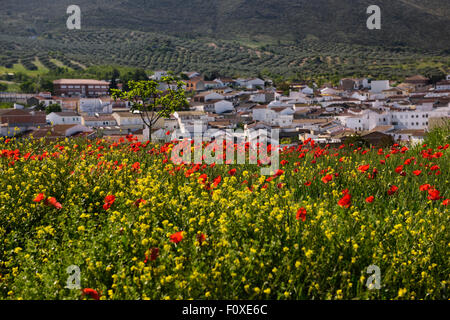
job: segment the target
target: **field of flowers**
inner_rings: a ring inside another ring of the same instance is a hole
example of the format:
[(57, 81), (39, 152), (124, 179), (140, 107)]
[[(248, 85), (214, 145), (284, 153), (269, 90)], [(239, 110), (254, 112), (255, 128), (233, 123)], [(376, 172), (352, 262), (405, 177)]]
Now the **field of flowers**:
[[(174, 164), (171, 160), (171, 150), (176, 142), (157, 145), (138, 142), (131, 136), (116, 142), (101, 139), (96, 141), (74, 140), (59, 141), (0, 139), (0, 299), (413, 299), (449, 299), (449, 256), (450, 242), (448, 200), (449, 144), (411, 148), (397, 145), (383, 149), (349, 145), (319, 147), (310, 140), (297, 147), (285, 148), (280, 155), (280, 168), (270, 176), (261, 176), (259, 165)], [(369, 265), (379, 266), (381, 274), (381, 288), (369, 290), (366, 285)], [(79, 266), (81, 289), (67, 289), (67, 268), (73, 265)], [(245, 151), (245, 146), (233, 146), (240, 152)]]

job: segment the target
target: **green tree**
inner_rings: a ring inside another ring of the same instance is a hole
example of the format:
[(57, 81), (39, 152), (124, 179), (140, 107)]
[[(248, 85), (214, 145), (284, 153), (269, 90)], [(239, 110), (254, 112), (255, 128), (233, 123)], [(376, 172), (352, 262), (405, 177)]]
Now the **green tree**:
[(109, 88), (111, 93), (111, 89), (118, 89), (117, 82), (117, 80), (120, 76), (120, 72), (116, 69), (114, 69), (112, 73), (112, 74)]
[(7, 91), (8, 87), (6, 84), (2, 83), (0, 83), (0, 92), (4, 92)]
[(53, 93), (54, 88), (53, 87), (53, 81), (52, 81), (49, 79), (42, 79), (39, 86), (39, 91), (44, 91)]
[(133, 75), (132, 80), (137, 81), (148, 80), (148, 76), (145, 71), (146, 70), (140, 69), (136, 69)]
[(53, 112), (61, 112), (62, 110), (60, 105), (58, 104), (50, 104), (52, 105), (48, 105), (45, 109), (46, 114), (49, 114)]
[[(188, 105), (185, 91), (183, 88), (184, 83), (180, 80), (174, 77), (163, 77), (161, 82), (152, 80), (140, 81), (128, 81), (129, 90), (112, 89), (112, 96), (115, 100), (118, 99), (128, 100), (131, 104), (131, 111), (139, 113), (143, 122), (149, 130), (149, 139), (152, 140), (151, 134), (152, 129), (159, 119), (163, 117), (168, 117), (174, 112)], [(165, 90), (161, 90), (161, 87), (165, 87)]]
[(189, 79), (189, 77), (184, 73), (180, 73), (180, 77), (182, 81), (183, 80), (188, 81)]
[(20, 84), (20, 90), (24, 93), (35, 93), (37, 90), (35, 83), (32, 80), (28, 80)]

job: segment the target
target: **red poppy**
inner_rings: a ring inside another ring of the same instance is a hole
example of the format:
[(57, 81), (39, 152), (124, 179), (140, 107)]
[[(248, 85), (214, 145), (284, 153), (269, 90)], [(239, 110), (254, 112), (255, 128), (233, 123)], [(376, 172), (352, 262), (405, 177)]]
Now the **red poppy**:
[(278, 170), (277, 171), (274, 176), (281, 176), (284, 172), (284, 171), (280, 169)]
[(103, 205), (103, 209), (106, 210), (108, 210), (111, 206), (111, 204), (110, 203), (106, 203)]
[(428, 197), (426, 197), (430, 200), (434, 200), (432, 201), (438, 200), (442, 198), (440, 195), (440, 191), (439, 191), (436, 189), (429, 189), (428, 192)]
[(343, 190), (342, 193), (344, 195), (348, 193), (349, 191), (349, 189), (347, 188)]
[(179, 231), (181, 232), (177, 232), (171, 235), (170, 236), (170, 241), (176, 244), (180, 242), (183, 238), (183, 231)]
[(450, 199), (445, 199), (442, 203), (442, 205), (446, 206), (450, 203)]
[(205, 184), (208, 178), (209, 177), (205, 174), (203, 174), (199, 176), (200, 183)]
[(329, 174), (327, 175), (326, 175), (321, 179), (323, 183), (327, 184), (329, 182), (333, 179), (333, 175)]
[(236, 173), (236, 168), (235, 170), (234, 168), (230, 170), (229, 173), (230, 176), (234, 176)]
[(218, 177), (213, 180), (213, 183), (216, 188), (220, 183), (222, 179), (223, 178), (219, 175)]
[(393, 186), (392, 185), (388, 191), (387, 190), (388, 195), (392, 195), (396, 193), (398, 191), (398, 187), (394, 185)]
[(311, 186), (312, 181), (311, 183), (311, 181), (308, 181), (303, 184), (306, 186)]
[(420, 170), (417, 170), (413, 171), (413, 174), (417, 176), (419, 176), (420, 175), (422, 171)]
[(33, 201), (36, 202), (41, 202), (44, 198), (45, 197), (43, 193), (39, 193), (35, 198)]
[(425, 185), (421, 185), (419, 188), (420, 191), (426, 191), (430, 189), (431, 187), (431, 185), (429, 184), (423, 184)]
[(365, 172), (370, 168), (370, 164), (366, 164), (368, 165), (362, 165), (358, 167), (358, 169), (359, 171), (364, 173)]
[(92, 298), (96, 300), (99, 300), (100, 295), (99, 294), (96, 290), (90, 288), (86, 288), (82, 289), (82, 291), (83, 296), (84, 295), (88, 295)]
[(116, 198), (114, 195), (109, 195), (104, 198), (104, 202), (109, 204), (111, 205), (115, 202)]
[(139, 170), (140, 168), (140, 163), (139, 162), (135, 162), (132, 166), (132, 170)]
[(372, 203), (374, 200), (374, 196), (370, 196), (368, 197), (364, 200), (368, 203)]
[(49, 197), (47, 201), (46, 199), (46, 204), (49, 205), (50, 205), (56, 208), (57, 209), (61, 209), (62, 207), (62, 205), (58, 202), (57, 202), (56, 198), (52, 197), (50, 197), (50, 199)]
[(401, 166), (398, 166), (395, 170), (396, 173), (401, 173), (403, 170), (403, 165), (399, 165)]
[(348, 194), (345, 194), (343, 198), (342, 198), (338, 201), (338, 205), (342, 207), (349, 208), (351, 204), (351, 195), (347, 193)]
[(305, 208), (303, 207), (299, 209), (296, 214), (296, 219), (299, 220), (301, 219), (303, 222), (306, 220), (306, 216), (307, 212)]

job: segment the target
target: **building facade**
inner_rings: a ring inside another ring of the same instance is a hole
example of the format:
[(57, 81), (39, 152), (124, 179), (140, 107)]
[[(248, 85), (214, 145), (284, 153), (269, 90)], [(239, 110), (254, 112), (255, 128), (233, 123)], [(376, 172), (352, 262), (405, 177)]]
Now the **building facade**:
[(91, 97), (95, 97), (104, 96), (108, 94), (109, 86), (109, 82), (89, 79), (61, 79), (53, 81), (54, 91), (55, 95), (60, 96), (70, 96)]

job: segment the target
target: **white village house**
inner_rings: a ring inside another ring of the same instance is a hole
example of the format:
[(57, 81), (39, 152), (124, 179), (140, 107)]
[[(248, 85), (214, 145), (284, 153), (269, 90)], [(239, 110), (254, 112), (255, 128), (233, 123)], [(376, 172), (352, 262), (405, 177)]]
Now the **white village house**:
[(72, 124), (81, 124), (82, 122), (81, 116), (74, 112), (53, 112), (49, 114), (46, 117), (47, 122), (53, 124), (53, 125)]

